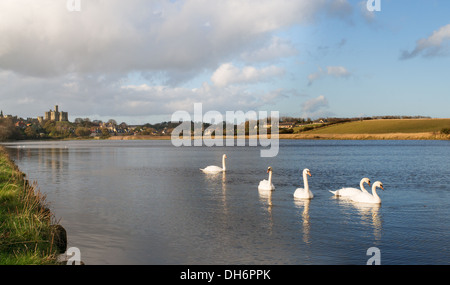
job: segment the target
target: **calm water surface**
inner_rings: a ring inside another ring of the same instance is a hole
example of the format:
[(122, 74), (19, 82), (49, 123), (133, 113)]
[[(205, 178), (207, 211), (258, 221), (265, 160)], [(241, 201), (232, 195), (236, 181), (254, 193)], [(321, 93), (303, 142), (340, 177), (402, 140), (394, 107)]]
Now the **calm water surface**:
[[(82, 260), (88, 264), (365, 264), (370, 256), (365, 255), (368, 248), (377, 246), (381, 253), (381, 264), (450, 264), (450, 141), (292, 141), (282, 140), (279, 153), (275, 158), (260, 158), (260, 149), (256, 147), (173, 147), (170, 141), (96, 141), (22, 142), (6, 144), (12, 157), (30, 180), (36, 180), (55, 214), (68, 233), (69, 245), (80, 249)], [(378, 191), (382, 201), (382, 206), (369, 206), (333, 198), (329, 190), (335, 190), (345, 186), (358, 187), (361, 177), (383, 181), (386, 191)], [(294, 200), (292, 195), (296, 188), (303, 185), (300, 171), (308, 167), (313, 175), (308, 180), (315, 197), (309, 202)], [(266, 170), (269, 165), (273, 167), (273, 180), (276, 190), (270, 195), (260, 195), (257, 189), (259, 181), (267, 178)], [(226, 175), (206, 175), (198, 169), (208, 165), (220, 165), (223, 152), (228, 155)]]

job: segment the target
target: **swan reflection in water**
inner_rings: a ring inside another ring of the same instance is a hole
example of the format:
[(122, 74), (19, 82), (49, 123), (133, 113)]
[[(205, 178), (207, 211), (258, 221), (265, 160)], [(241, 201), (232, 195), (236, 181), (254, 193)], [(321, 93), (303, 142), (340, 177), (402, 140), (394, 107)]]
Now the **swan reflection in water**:
[(226, 173), (227, 172), (224, 171), (220, 172), (211, 172), (204, 176), (204, 178), (209, 187), (207, 188), (212, 189), (218, 188), (217, 182), (220, 180), (221, 182), (221, 196), (223, 204), (224, 210), (226, 212), (228, 211), (226, 195), (227, 193)]
[(269, 225), (270, 231), (272, 231), (273, 225), (272, 206), (273, 208), (272, 197), (272, 192), (274, 191), (268, 190), (264, 190), (258, 189), (259, 197), (262, 204), (267, 204), (267, 211), (269, 215)]
[(306, 243), (310, 243), (310, 222), (309, 209), (311, 201), (311, 199), (294, 199), (295, 206), (299, 208), (299, 209), (303, 208), (303, 211), (301, 216), (302, 218), (303, 237), (303, 241)]
[(340, 205), (344, 210), (344, 215), (355, 215), (355, 213), (360, 217), (361, 221), (360, 225), (370, 226), (373, 230), (373, 235), (376, 240), (381, 240), (382, 223), (380, 211), (381, 205), (380, 203), (363, 203), (354, 201), (348, 197), (344, 197), (332, 196), (331, 199), (337, 200)]
[(376, 240), (381, 240), (381, 233), (382, 227), (381, 216), (379, 210), (382, 204), (360, 203), (351, 201), (352, 206), (356, 209), (361, 218), (361, 224), (365, 224), (371, 226), (373, 229), (373, 235)]

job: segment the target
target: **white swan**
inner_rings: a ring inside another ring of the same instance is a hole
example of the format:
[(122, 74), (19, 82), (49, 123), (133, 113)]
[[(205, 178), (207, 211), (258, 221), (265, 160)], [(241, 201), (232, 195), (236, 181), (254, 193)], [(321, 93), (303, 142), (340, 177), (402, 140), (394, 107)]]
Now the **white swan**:
[(265, 179), (261, 181), (260, 182), (258, 186), (258, 190), (262, 190), (271, 191), (275, 189), (274, 185), (272, 183), (272, 167), (269, 166), (267, 170), (267, 174), (268, 172), (269, 174), (268, 180)]
[(335, 196), (348, 197), (356, 195), (361, 193), (362, 192), (368, 193), (366, 189), (364, 187), (364, 183), (367, 183), (370, 187), (371, 183), (369, 178), (362, 178), (360, 182), (360, 189), (350, 187), (342, 188), (338, 190), (334, 191), (328, 191), (334, 194)]
[(377, 194), (376, 189), (378, 187), (384, 190), (383, 185), (380, 181), (377, 181), (373, 184), (372, 189), (372, 194), (362, 192), (356, 195), (350, 197), (351, 200), (355, 202), (370, 203), (374, 204), (378, 204), (382, 203), (380, 198)]
[(307, 177), (307, 175), (311, 176), (310, 170), (308, 169), (304, 169), (303, 172), (303, 176), (304, 188), (297, 188), (294, 193), (293, 195), (295, 198), (304, 199), (312, 199), (314, 196), (312, 192), (310, 191), (308, 182)]
[(223, 154), (222, 159), (222, 168), (218, 166), (208, 166), (205, 168), (200, 170), (206, 173), (212, 173), (225, 172), (226, 170), (225, 159), (227, 158), (226, 154)]

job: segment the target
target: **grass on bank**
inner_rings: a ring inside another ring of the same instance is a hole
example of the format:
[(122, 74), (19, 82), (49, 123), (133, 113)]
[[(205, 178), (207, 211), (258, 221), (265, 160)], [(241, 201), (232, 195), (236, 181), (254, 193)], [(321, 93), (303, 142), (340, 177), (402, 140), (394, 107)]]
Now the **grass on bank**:
[(46, 206), (45, 198), (36, 188), (35, 184), (30, 185), (28, 181), (24, 178), (24, 175), (10, 159), (6, 151), (0, 146), (0, 265), (9, 264), (17, 265), (26, 264), (56, 264), (56, 257), (57, 249), (54, 243), (55, 236), (53, 218), (51, 213)]
[(437, 132), (441, 132), (443, 129), (450, 128), (450, 119), (380, 119), (378, 120), (373, 120), (353, 121), (351, 122), (333, 125), (305, 132), (309, 134), (376, 134), (399, 133), (414, 133)]

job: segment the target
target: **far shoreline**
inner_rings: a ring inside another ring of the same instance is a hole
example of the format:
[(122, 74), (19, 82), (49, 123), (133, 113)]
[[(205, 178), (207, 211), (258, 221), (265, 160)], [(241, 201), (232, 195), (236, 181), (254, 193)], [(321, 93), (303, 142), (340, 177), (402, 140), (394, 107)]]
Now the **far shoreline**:
[[(400, 133), (360, 134), (327, 134), (307, 133), (285, 134), (278, 134), (278, 140), (437, 140), (439, 141), (450, 140), (450, 135), (434, 132), (424, 132), (420, 133)], [(0, 145), (11, 143), (26, 142), (46, 142), (69, 141), (106, 141), (129, 140), (158, 140), (162, 141), (167, 140), (173, 140), (170, 135), (159, 136), (149, 135), (125, 135), (123, 136), (113, 136), (106, 138), (101, 138), (97, 137), (93, 138), (76, 138), (54, 139), (28, 140), (13, 140), (0, 142)], [(245, 135), (246, 140), (253, 138), (259, 140), (259, 136), (253, 136)], [(271, 135), (267, 135), (266, 139), (272, 139)], [(208, 135), (207, 137), (203, 137), (203, 139), (212, 139)], [(191, 137), (191, 140), (198, 139), (198, 137)], [(234, 139), (239, 138), (235, 134)], [(227, 139), (225, 135), (223, 139)]]
[[(420, 133), (391, 133), (369, 134), (318, 134), (308, 133), (286, 134), (279, 134), (278, 137), (281, 140), (450, 140), (450, 135), (433, 132), (424, 132)], [(113, 136), (106, 139), (107, 140), (171, 140), (172, 136), (156, 136), (148, 135), (146, 136)], [(255, 138), (255, 136), (246, 135), (245, 139)], [(270, 134), (266, 138), (271, 139)], [(234, 136), (234, 140), (239, 137)], [(206, 139), (210, 139), (209, 135)], [(192, 136), (191, 140), (195, 140)]]

